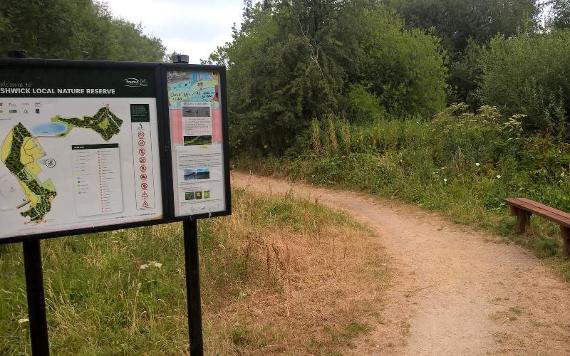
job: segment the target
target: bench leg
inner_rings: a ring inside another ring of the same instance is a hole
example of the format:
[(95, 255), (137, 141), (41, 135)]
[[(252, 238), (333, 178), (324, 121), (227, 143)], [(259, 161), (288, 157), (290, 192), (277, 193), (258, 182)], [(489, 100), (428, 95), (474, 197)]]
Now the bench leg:
[(570, 257), (570, 228), (562, 226), (560, 226), (561, 234), (563, 245), (563, 250), (562, 252), (564, 257)]
[(517, 209), (512, 211), (514, 212), (514, 213), (517, 217), (517, 233), (521, 234), (526, 232), (526, 227), (529, 225), (531, 213), (521, 209)]

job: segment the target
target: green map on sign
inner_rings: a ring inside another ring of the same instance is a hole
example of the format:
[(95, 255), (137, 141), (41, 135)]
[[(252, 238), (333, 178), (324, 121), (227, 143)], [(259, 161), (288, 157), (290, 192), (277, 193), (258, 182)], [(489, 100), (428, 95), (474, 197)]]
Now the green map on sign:
[(109, 107), (107, 106), (98, 110), (98, 112), (93, 116), (84, 116), (81, 118), (63, 118), (59, 116), (52, 118), (52, 122), (61, 122), (67, 125), (67, 130), (61, 135), (63, 136), (67, 135), (74, 127), (86, 128), (91, 129), (100, 134), (105, 141), (110, 140), (114, 135), (119, 133), (123, 121), (110, 111)]
[(106, 141), (110, 140), (113, 136), (119, 133), (123, 121), (110, 111), (109, 107), (107, 106), (98, 110), (94, 116), (84, 116), (80, 118), (65, 118), (58, 116), (53, 117), (50, 123), (41, 124), (31, 130), (32, 132), (21, 123), (16, 124), (4, 139), (0, 151), (0, 158), (11, 173), (15, 175), (27, 200), (17, 208), (29, 206), (28, 210), (21, 212), (22, 216), (29, 217), (32, 222), (42, 222), (51, 209), (51, 204), (57, 193), (53, 182), (48, 179), (42, 183), (39, 177), (42, 171), (37, 161), (47, 155), (38, 141), (38, 136), (65, 137), (74, 127), (87, 128), (97, 132)]

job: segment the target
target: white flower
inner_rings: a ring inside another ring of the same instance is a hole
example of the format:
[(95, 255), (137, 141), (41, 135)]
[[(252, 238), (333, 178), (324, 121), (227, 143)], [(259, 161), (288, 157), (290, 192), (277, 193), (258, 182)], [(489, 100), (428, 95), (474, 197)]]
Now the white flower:
[(18, 324), (22, 324), (30, 322), (29, 321), (29, 319), (27, 318), (23, 318), (18, 320)]
[(497, 175), (497, 177), (496, 175), (497, 179), (501, 179), (501, 175)]
[(475, 163), (475, 164), (478, 168), (480, 165), (480, 163)]
[(149, 262), (149, 266), (150, 265), (157, 268), (161, 268), (162, 266), (162, 264), (158, 262), (154, 261), (150, 261), (152, 262)]
[(442, 179), (444, 180), (444, 183), (447, 183), (448, 179), (447, 181), (447, 178)]
[(143, 270), (149, 267), (149, 265), (147, 264), (142, 264), (139, 268), (139, 269)]

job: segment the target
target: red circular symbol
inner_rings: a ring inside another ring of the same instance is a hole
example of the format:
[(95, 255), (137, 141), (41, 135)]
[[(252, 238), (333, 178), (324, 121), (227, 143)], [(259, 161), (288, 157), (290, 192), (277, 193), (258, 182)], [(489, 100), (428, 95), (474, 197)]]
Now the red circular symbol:
[(143, 173), (143, 174), (140, 175), (140, 179), (143, 180), (147, 180), (147, 175)]
[(146, 183), (141, 183), (141, 187), (143, 190), (147, 190), (148, 188), (148, 184)]
[(140, 156), (144, 156), (146, 153), (145, 149), (144, 148), (140, 148), (138, 151), (138, 153)]
[(140, 157), (139, 159), (139, 163), (143, 164), (146, 163), (146, 157)]
[(138, 137), (139, 139), (143, 139), (145, 136), (144, 132), (143, 131), (139, 131), (138, 133)]
[(140, 146), (144, 146), (145, 145), (145, 141), (141, 139), (141, 140), (138, 141), (138, 145)]
[(145, 171), (146, 173), (147, 167), (145, 165), (141, 165), (140, 167), (139, 165), (139, 170), (144, 173)]

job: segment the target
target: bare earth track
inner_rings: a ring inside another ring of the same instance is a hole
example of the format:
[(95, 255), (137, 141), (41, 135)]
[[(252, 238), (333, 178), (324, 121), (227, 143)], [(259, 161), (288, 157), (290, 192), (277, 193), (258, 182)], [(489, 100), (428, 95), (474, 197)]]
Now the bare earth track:
[(528, 252), (518, 247), (502, 243), (501, 238), (448, 222), (438, 215), (413, 207), (352, 192), (335, 191), (287, 181), (253, 176), (237, 172), (232, 172), (232, 185), (267, 194), (291, 192), (297, 197), (315, 201), (347, 213), (376, 232), (378, 243), (384, 247), (388, 255), (392, 282), (386, 294), (385, 308), (381, 312), (382, 322), (349, 352), (356, 354), (455, 355), (507, 354), (520, 355), (570, 355), (570, 285), (564, 282)]

